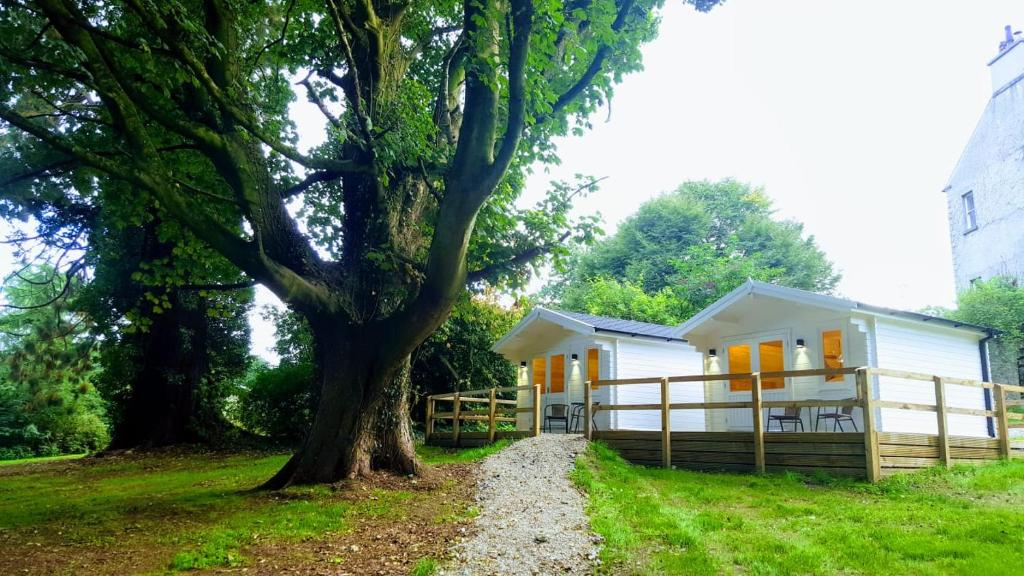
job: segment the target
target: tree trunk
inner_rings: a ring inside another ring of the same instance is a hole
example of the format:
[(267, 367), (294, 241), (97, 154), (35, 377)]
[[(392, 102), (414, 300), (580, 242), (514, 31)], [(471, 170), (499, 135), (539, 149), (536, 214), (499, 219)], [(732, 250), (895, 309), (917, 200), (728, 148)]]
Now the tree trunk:
[(409, 358), (388, 362), (382, 352), (388, 348), (386, 335), (375, 336), (359, 329), (337, 329), (337, 322), (310, 319), (315, 349), (316, 375), (321, 387), (321, 397), (311, 429), (301, 448), (274, 477), (264, 484), (265, 489), (278, 489), (293, 485), (328, 483), (367, 475), (376, 468), (403, 474), (417, 473), (422, 470), (414, 451), (408, 418)]
[(204, 442), (228, 425), (221, 416), (201, 401), (199, 392), (210, 366), (208, 347), (208, 326), (204, 301), (185, 303), (176, 293), (171, 293), (171, 308), (151, 317), (152, 323), (147, 331), (136, 335), (128, 345), (137, 350), (136, 367), (131, 373), (130, 391), (123, 413), (115, 429), (110, 449), (122, 449), (141, 447), (157, 447), (185, 443)]
[(416, 455), (412, 436), (410, 412), (411, 376), (411, 359), (407, 357), (384, 391), (382, 400), (376, 414), (372, 437), (359, 443), (364, 451), (362, 457), (369, 460), (374, 469), (386, 470), (401, 474), (419, 474), (423, 469)]

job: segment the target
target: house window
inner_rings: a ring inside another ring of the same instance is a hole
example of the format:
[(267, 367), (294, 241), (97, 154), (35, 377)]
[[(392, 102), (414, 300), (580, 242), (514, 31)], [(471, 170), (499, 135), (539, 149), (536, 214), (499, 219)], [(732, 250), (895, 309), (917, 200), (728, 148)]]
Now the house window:
[[(780, 340), (760, 342), (758, 345), (760, 372), (781, 372), (785, 370), (784, 363), (784, 343)], [(786, 380), (782, 377), (766, 378), (762, 379), (762, 390), (777, 389), (784, 389)]]
[(547, 364), (546, 360), (543, 356), (532, 359), (533, 385), (539, 385), (541, 393), (542, 395), (545, 391)]
[[(757, 348), (760, 372), (784, 372), (784, 343), (780, 340), (759, 342)], [(727, 350), (728, 368), (729, 373), (748, 373), (753, 371), (752, 346), (748, 344), (728, 346)], [(728, 389), (732, 392), (749, 391), (753, 388), (751, 379), (738, 379), (730, 381)], [(785, 387), (785, 379), (781, 377), (762, 379), (762, 390), (781, 389)]]
[(591, 390), (598, 390), (596, 383), (600, 378), (600, 350), (597, 348), (588, 348), (586, 358), (587, 366), (587, 378), (591, 383)]
[[(842, 332), (839, 330), (832, 330), (822, 332), (823, 367), (829, 369), (838, 369), (844, 367), (844, 362), (842, 342)], [(844, 375), (830, 375), (825, 377), (825, 382), (840, 382), (844, 381)]]
[(551, 372), (550, 393), (560, 393), (564, 392), (565, 382), (565, 354), (551, 355)]
[(965, 218), (965, 233), (968, 233), (977, 229), (977, 221), (973, 191), (964, 194), (962, 197), (963, 206)]
[[(735, 345), (728, 347), (727, 351), (728, 371), (731, 373), (748, 373), (752, 371), (751, 354), (751, 347), (748, 345)], [(729, 382), (730, 391), (750, 391), (753, 383), (750, 379), (736, 379)]]

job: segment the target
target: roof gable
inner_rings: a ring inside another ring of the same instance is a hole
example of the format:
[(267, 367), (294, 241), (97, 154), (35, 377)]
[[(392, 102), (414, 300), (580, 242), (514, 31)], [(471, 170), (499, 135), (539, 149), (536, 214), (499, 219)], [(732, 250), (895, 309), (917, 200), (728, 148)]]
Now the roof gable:
[(669, 341), (684, 342), (680, 335), (679, 327), (634, 321), (537, 307), (520, 321), (512, 330), (492, 346), (492, 351), (504, 355), (522, 347), (524, 341), (530, 341), (559, 330), (564, 334), (605, 334), (615, 336), (639, 337)]
[(842, 312), (858, 312), (871, 315), (892, 317), (919, 322), (943, 325), (947, 327), (985, 334), (991, 334), (996, 332), (990, 328), (923, 314), (892, 309), (827, 295), (757, 281), (750, 279), (679, 326), (679, 335), (685, 337), (741, 301), (745, 296), (754, 295), (771, 298), (794, 304)]

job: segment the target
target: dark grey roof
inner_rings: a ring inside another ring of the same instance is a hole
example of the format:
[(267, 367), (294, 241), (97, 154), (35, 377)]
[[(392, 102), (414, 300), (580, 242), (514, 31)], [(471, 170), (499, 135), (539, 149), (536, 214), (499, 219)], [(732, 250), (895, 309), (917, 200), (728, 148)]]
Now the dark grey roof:
[(672, 326), (621, 319), (553, 309), (551, 311), (592, 326), (596, 331), (638, 336), (652, 337), (667, 340), (685, 342), (685, 340), (679, 337), (679, 330), (677, 326)]

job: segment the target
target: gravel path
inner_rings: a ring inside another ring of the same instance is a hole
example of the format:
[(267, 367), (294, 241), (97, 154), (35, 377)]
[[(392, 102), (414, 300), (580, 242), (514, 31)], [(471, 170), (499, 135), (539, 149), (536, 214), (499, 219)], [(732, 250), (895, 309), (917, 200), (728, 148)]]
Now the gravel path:
[(590, 532), (588, 519), (584, 511), (585, 499), (568, 478), (576, 458), (585, 449), (586, 441), (579, 435), (543, 434), (539, 437), (523, 439), (483, 461), (476, 497), (480, 513), (475, 520), (473, 536), (455, 546), (455, 560), (440, 573), (445, 576), (589, 574), (597, 556), (599, 538)]

